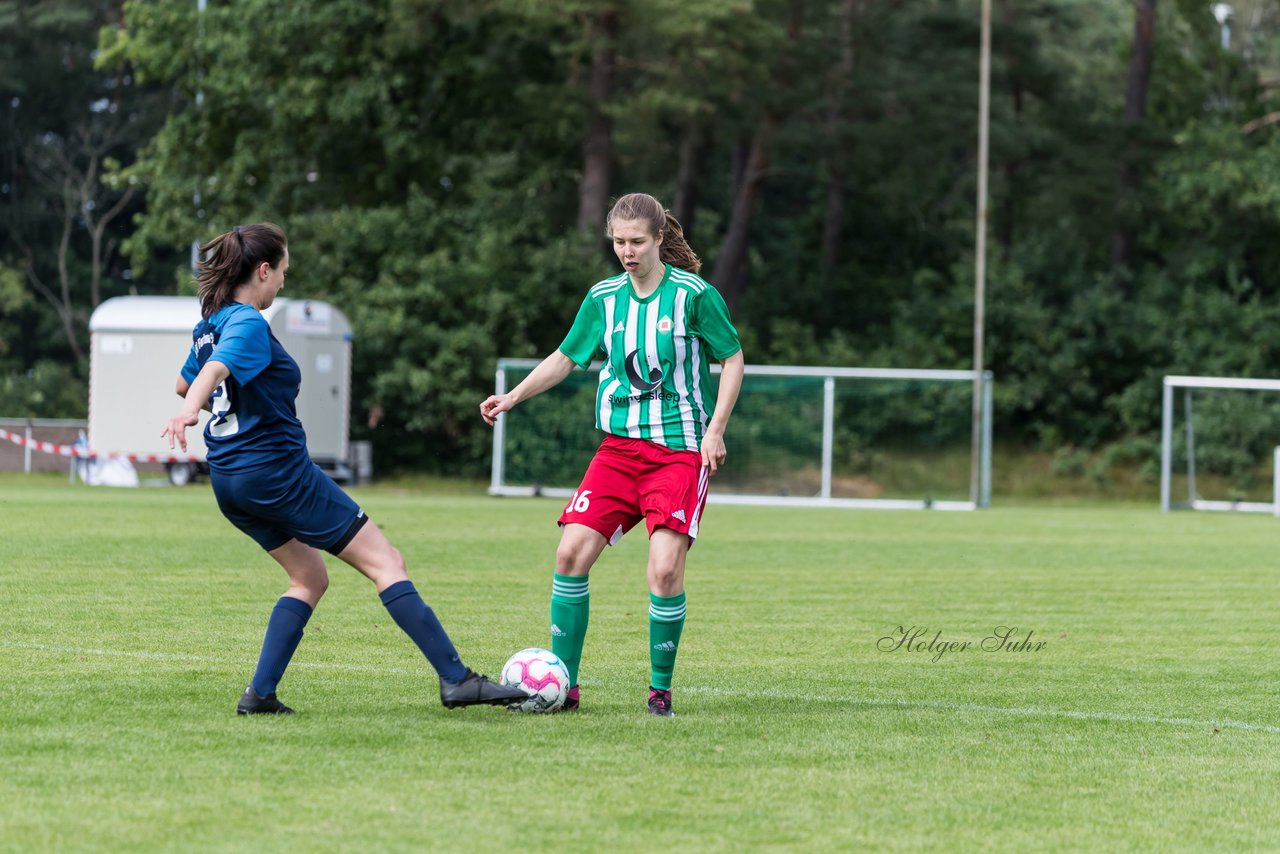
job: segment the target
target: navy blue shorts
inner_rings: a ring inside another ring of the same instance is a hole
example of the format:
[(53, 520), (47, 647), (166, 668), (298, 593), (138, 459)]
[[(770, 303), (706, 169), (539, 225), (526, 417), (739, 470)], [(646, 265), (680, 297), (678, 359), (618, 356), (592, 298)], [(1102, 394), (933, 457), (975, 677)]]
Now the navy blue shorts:
[(230, 522), (257, 542), (264, 550), (271, 551), (294, 539), (336, 555), (345, 548), (368, 519), (360, 507), (329, 477), (307, 457), (297, 462), (268, 466), (243, 474), (223, 474), (211, 472), (211, 482), (220, 509)]

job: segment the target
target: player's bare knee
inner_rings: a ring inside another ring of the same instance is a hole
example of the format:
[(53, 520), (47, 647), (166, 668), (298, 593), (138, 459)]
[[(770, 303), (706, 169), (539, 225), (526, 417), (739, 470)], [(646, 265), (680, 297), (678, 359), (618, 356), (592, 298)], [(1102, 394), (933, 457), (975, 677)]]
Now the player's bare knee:
[(562, 541), (557, 548), (555, 559), (556, 572), (562, 575), (579, 576), (588, 574), (593, 562), (592, 548), (584, 544), (567, 541)]
[(402, 553), (393, 546), (388, 543), (385, 549), (378, 554), (374, 564), (366, 574), (381, 587), (408, 579), (406, 563)]
[(309, 577), (297, 579), (291, 579), (288, 595), (305, 602), (314, 607), (327, 591), (329, 582), (327, 574)]
[(650, 587), (660, 595), (673, 595), (664, 591), (673, 591), (677, 592), (682, 582), (682, 574), (677, 566), (669, 564), (650, 564), (647, 575)]

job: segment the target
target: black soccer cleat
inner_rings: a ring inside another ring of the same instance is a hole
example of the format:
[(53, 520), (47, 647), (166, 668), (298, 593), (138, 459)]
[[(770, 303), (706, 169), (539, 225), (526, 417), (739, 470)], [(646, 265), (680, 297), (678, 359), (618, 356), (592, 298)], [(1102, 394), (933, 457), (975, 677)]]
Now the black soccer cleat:
[(576, 685), (568, 690), (565, 701), (559, 710), (563, 712), (580, 710), (580, 695), (579, 686)]
[(467, 674), (462, 681), (455, 683), (448, 682), (442, 678), (440, 682), (440, 700), (447, 709), (475, 705), (500, 705), (507, 706), (524, 702), (530, 696), (523, 689), (494, 682), (487, 677), (468, 669)]
[(250, 685), (238, 703), (236, 709), (237, 715), (264, 714), (282, 714), (289, 715), (294, 714), (294, 710), (280, 702), (274, 692), (264, 697), (259, 697)]
[(670, 717), (676, 716), (672, 704), (672, 692), (668, 690), (663, 690), (650, 687), (648, 703), (648, 713), (655, 716)]

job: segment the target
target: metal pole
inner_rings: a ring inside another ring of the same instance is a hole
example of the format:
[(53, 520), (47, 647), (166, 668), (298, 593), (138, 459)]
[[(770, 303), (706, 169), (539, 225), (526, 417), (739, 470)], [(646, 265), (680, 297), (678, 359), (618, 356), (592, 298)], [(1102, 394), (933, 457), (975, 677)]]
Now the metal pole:
[(823, 439), (822, 454), (821, 485), (820, 497), (825, 498), (830, 498), (832, 493), (832, 479), (834, 432), (834, 399), (835, 381), (834, 377), (827, 377), (824, 381)]
[(981, 469), (980, 489), (978, 507), (983, 508), (989, 507), (991, 502), (992, 456), (993, 407), (993, 378), (990, 370), (983, 373), (983, 409)]
[[(499, 413), (493, 429), (493, 441), (490, 494), (498, 494), (504, 478), (504, 446), (506, 413)], [(501, 395), (506, 393), (506, 369), (500, 366), (495, 373), (495, 395)]]
[[(192, 241), (190, 251), (190, 268), (193, 275), (199, 275), (200, 250), (201, 244), (199, 233)], [(202, 197), (199, 178), (197, 177), (192, 199), (197, 223), (203, 219), (202, 204)], [(197, 12), (197, 38), (202, 43), (203, 31), (203, 15), (207, 7), (207, 0), (197, 0), (196, 6)], [(196, 108), (200, 109), (203, 103), (204, 95), (202, 87), (197, 90), (196, 97)]]
[(1184, 390), (1185, 431), (1186, 443), (1187, 469), (1188, 499), (1189, 503), (1193, 508), (1198, 496), (1196, 485), (1196, 478), (1192, 400), (1192, 391), (1189, 387)]
[(1170, 508), (1172, 447), (1172, 402), (1173, 388), (1166, 379), (1163, 384), (1162, 401), (1162, 432), (1161, 455), (1161, 512), (1168, 512)]
[(991, 21), (991, 0), (982, 0), (981, 14), (978, 180), (975, 250), (975, 264), (973, 390), (971, 436), (970, 500), (978, 507), (981, 500), (981, 458), (982, 379), (984, 364), (984, 356), (986, 233), (989, 144)]
[(28, 475), (32, 472), (32, 450), (31, 446), (32, 440), (32, 419), (28, 418), (26, 422), (25, 433), (24, 456), (24, 473)]
[(1276, 446), (1273, 451), (1273, 515), (1280, 518), (1280, 446)]
[[(69, 477), (69, 484), (74, 484), (76, 481), (76, 469), (80, 458), (74, 455), (70, 458)], [(79, 430), (76, 446), (86, 448), (88, 447), (86, 434), (83, 430)]]

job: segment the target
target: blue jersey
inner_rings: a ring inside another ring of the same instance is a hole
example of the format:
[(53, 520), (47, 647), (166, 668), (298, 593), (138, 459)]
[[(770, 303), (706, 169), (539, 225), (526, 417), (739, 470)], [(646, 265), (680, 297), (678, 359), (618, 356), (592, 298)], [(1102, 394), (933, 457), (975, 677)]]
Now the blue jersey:
[(237, 303), (221, 308), (193, 329), (193, 347), (180, 373), (190, 384), (210, 358), (228, 367), (230, 374), (209, 397), (212, 415), (204, 429), (208, 463), (212, 471), (228, 474), (248, 472), (306, 453), (306, 436), (296, 413), (295, 400), (300, 388), (301, 373), (296, 363), (273, 335), (265, 318), (253, 306)]

